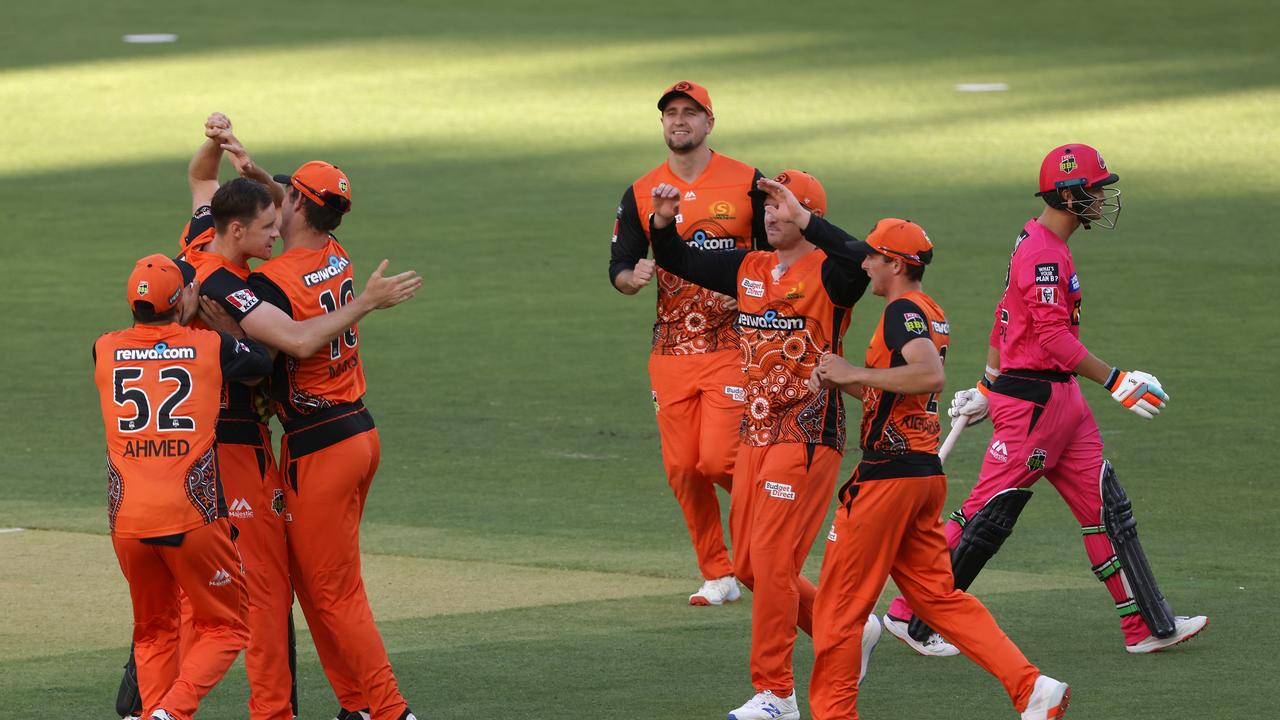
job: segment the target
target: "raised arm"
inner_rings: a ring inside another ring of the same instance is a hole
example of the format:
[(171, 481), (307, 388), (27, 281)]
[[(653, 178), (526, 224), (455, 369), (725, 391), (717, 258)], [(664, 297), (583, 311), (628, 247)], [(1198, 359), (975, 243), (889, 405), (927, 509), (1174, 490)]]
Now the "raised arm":
[(230, 121), (223, 113), (215, 112), (206, 121), (204, 129), (205, 139), (190, 161), (188, 169), (188, 182), (190, 186), (193, 212), (201, 207), (209, 204), (218, 188), (218, 171), (223, 149), (220, 138), (223, 133), (230, 133), (231, 127)]
[(739, 269), (749, 251), (735, 250), (710, 252), (691, 247), (678, 235), (674, 219), (679, 211), (680, 192), (673, 185), (663, 183), (652, 189), (654, 212), (650, 222), (651, 236), (655, 259), (660, 267), (681, 278), (719, 293), (737, 298), (737, 277)]

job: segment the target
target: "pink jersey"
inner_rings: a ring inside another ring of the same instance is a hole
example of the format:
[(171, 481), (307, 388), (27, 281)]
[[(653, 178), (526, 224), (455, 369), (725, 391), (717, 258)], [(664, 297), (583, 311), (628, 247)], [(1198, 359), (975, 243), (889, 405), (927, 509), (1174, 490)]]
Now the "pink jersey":
[(1026, 224), (1015, 245), (1010, 261), (1004, 293), (996, 309), (990, 344), (1000, 350), (1000, 370), (1021, 369), (1070, 373), (1088, 353), (1079, 340), (1081, 301), (1080, 285), (1067, 243), (1037, 221), (1032, 219)]

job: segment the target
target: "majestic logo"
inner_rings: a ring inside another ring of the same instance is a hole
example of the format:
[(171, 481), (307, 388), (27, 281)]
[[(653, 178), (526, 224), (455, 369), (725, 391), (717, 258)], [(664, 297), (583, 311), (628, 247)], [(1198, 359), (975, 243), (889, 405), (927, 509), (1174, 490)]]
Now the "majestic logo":
[(139, 282), (136, 290), (136, 294), (140, 296), (146, 296), (149, 291), (149, 282), (145, 280)]
[(725, 386), (723, 390), (725, 395), (737, 402), (745, 402), (746, 398), (746, 392), (744, 388), (735, 386)]
[(1046, 462), (1047, 454), (1045, 450), (1036, 447), (1026, 461), (1026, 465), (1029, 470), (1036, 471), (1044, 468)]
[(765, 482), (765, 488), (771, 497), (787, 500), (794, 500), (795, 494), (790, 484), (779, 483), (775, 482)]
[(717, 201), (710, 206), (711, 219), (720, 220), (731, 220), (735, 219), (735, 209), (734, 205), (726, 201)]
[(689, 190), (684, 194), (683, 199), (685, 201), (689, 201), (696, 200), (696, 194), (693, 190)]
[(214, 574), (208, 583), (209, 586), (214, 587), (219, 587), (229, 585), (232, 581), (231, 575), (223, 569), (219, 569)]
[(1035, 285), (1056, 285), (1059, 281), (1059, 267), (1057, 263), (1047, 263), (1045, 264), (1037, 264), (1035, 267)]
[(764, 296), (765, 292), (765, 287), (764, 282), (745, 278), (740, 282), (746, 296), (759, 298)]
[(240, 312), (244, 313), (256, 306), (259, 300), (253, 292), (247, 288), (238, 290), (226, 296), (225, 300)]
[(229, 507), (229, 515), (235, 518), (246, 519), (254, 517), (253, 511), (249, 503), (243, 498), (238, 498), (233, 500)]
[(159, 342), (150, 348), (120, 348), (115, 351), (115, 361), (181, 360), (196, 359), (196, 351), (195, 347), (177, 346), (170, 346), (163, 342)]
[(1074, 171), (1077, 167), (1076, 157), (1072, 153), (1068, 153), (1061, 156), (1059, 167), (1061, 172), (1068, 174)]
[(276, 515), (279, 516), (285, 511), (285, 495), (283, 489), (275, 489), (273, 492), (273, 498), (271, 504), (271, 508)]
[(1007, 445), (1002, 441), (997, 439), (993, 441), (989, 449), (989, 453), (994, 460), (1001, 463), (1004, 463), (1008, 461)]
[(351, 265), (349, 259), (335, 255), (330, 255), (326, 266), (305, 274), (301, 277), (305, 286), (310, 287), (317, 285), (337, 277)]
[(904, 326), (907, 332), (918, 334), (923, 334), (927, 328), (926, 324), (922, 316), (916, 313), (908, 312), (903, 314), (904, 322)]
[(789, 289), (784, 298), (790, 300), (801, 299), (804, 297), (804, 282), (798, 282), (797, 285)]
[(762, 314), (755, 314), (739, 312), (736, 323), (738, 327), (761, 330), (792, 331), (804, 330), (807, 322), (805, 317), (789, 316), (782, 315), (771, 309)]
[(1039, 303), (1045, 304), (1056, 305), (1057, 301), (1056, 294), (1057, 288), (1052, 286), (1048, 286), (1044, 287), (1037, 287)]

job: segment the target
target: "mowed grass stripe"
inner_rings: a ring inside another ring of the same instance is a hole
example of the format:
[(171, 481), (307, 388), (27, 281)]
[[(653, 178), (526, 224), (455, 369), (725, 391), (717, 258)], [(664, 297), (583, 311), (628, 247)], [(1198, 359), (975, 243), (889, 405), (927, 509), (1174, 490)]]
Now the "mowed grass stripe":
[[(0, 568), (0, 605), (6, 608), (7, 622), (0, 634), (0, 660), (42, 657), (74, 650), (90, 650), (121, 646), (129, 638), (131, 613), (128, 592), (107, 536), (49, 531), (27, 531), (0, 535), (0, 553), (16, 560)], [(534, 567), (493, 562), (446, 560), (426, 557), (365, 553), (362, 558), (366, 587), (373, 610), (381, 622), (574, 603), (610, 601), (649, 596), (667, 597), (673, 613), (679, 612), (695, 580), (612, 573)], [(1087, 588), (1093, 584), (1080, 577), (993, 570), (982, 575), (975, 590), (981, 594)], [(299, 611), (299, 626), (306, 624)]]

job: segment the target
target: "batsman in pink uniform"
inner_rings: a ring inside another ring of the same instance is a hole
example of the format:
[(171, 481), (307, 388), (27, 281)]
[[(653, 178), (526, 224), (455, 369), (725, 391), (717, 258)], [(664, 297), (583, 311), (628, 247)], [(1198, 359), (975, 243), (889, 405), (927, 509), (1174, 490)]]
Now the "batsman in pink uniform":
[[(1039, 194), (1047, 204), (1040, 217), (1027, 222), (1016, 242), (990, 337), (987, 373), (976, 388), (957, 393), (950, 414), (960, 422), (975, 423), (989, 413), (994, 427), (977, 485), (945, 526), (957, 588), (965, 589), (1010, 533), (1036, 482), (1044, 476), (1059, 492), (1080, 524), (1092, 570), (1114, 598), (1128, 652), (1155, 652), (1192, 637), (1208, 624), (1207, 616), (1174, 616), (1159, 590), (1138, 539), (1130, 505), (1104, 453), (1098, 427), (1076, 380), (1078, 375), (1104, 385), (1120, 404), (1149, 420), (1163, 408), (1168, 398), (1156, 377), (1140, 371), (1120, 371), (1099, 360), (1079, 341), (1082, 295), (1068, 240), (1079, 226), (1114, 228), (1120, 209), (1120, 191), (1112, 186), (1119, 180), (1096, 150), (1080, 143), (1055, 147), (1041, 163)], [(902, 598), (896, 598), (885, 618), (886, 629), (922, 654), (942, 656), (955, 651), (916, 617)]]

